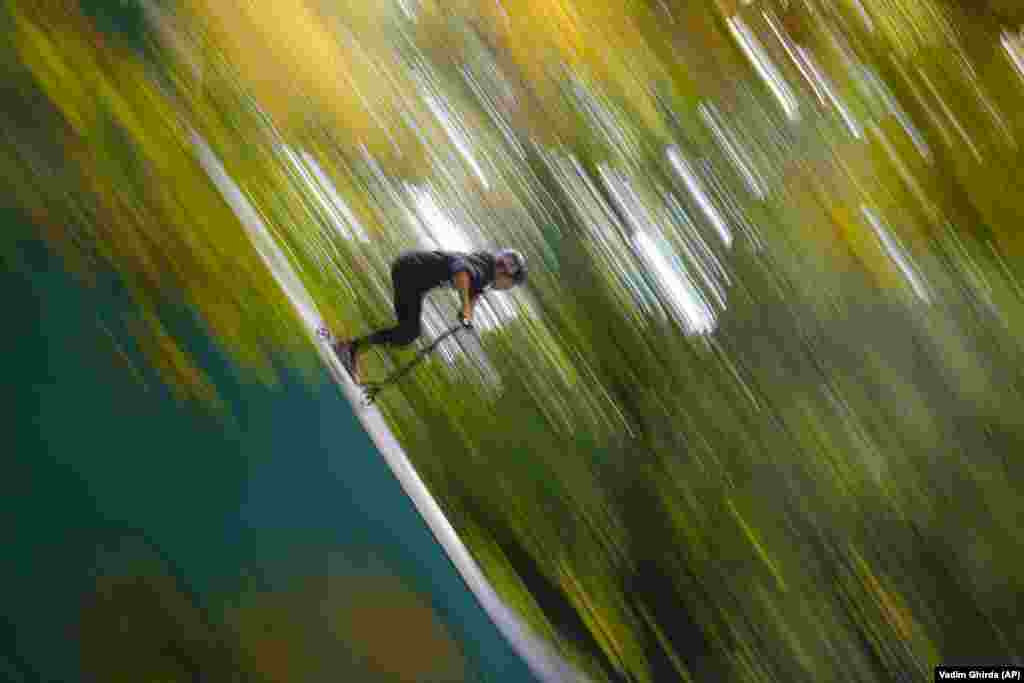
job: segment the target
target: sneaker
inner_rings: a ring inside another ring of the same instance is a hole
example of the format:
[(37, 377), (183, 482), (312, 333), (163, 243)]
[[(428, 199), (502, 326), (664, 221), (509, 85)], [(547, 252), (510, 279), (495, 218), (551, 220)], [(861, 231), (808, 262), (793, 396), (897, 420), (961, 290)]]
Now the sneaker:
[(361, 384), (353, 344), (350, 342), (340, 342), (331, 346), (332, 348), (345, 369), (356, 384)]

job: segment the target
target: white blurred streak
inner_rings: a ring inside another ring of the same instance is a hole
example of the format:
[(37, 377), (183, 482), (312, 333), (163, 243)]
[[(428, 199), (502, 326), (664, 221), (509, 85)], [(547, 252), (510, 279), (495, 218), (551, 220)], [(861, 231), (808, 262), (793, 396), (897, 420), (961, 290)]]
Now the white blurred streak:
[[(947, 222), (945, 232), (956, 251), (959, 258), (964, 266), (963, 271), (975, 294), (989, 309), (995, 316), (1005, 323), (1005, 318), (993, 298), (993, 288), (985, 272), (985, 268), (981, 267), (971, 252), (964, 243), (959, 231), (951, 224)], [(991, 251), (999, 258), (997, 250), (993, 249), (991, 241), (987, 243)]]
[[(391, 145), (397, 157), (401, 158), (403, 154), (402, 148), (392, 133), (392, 128), (380, 115), (377, 108), (359, 86), (358, 80), (350, 73), (342, 71), (346, 81), (362, 103), (366, 111), (373, 119), (387, 138)], [(357, 36), (343, 27), (339, 34), (351, 54), (361, 56), (362, 65), (373, 72), (377, 83), (389, 82), (394, 86), (394, 80), (389, 78), (386, 72), (381, 70), (374, 56), (369, 53)]]
[(787, 54), (812, 88), (817, 98), (822, 104), (826, 104), (825, 94), (810, 71), (800, 51), (801, 47), (783, 30), (773, 12), (765, 11), (763, 15), (776, 37), (784, 48)]
[(928, 88), (933, 97), (940, 107), (949, 123), (955, 128), (965, 142), (978, 163), (983, 163), (982, 157), (972, 138), (943, 98), (934, 84), (923, 69), (919, 68), (918, 72), (922, 80)]
[(723, 242), (727, 247), (731, 246), (733, 238), (732, 233), (721, 214), (712, 202), (710, 197), (703, 187), (689, 163), (681, 155), (676, 147), (671, 145), (666, 152), (671, 165), (683, 181), (687, 189), (694, 198), (715, 229), (719, 234)]
[(616, 204), (623, 213), (630, 227), (636, 231), (657, 229), (656, 222), (641, 199), (630, 185), (628, 181), (605, 164), (600, 164), (598, 170), (600, 177), (604, 184), (611, 194)]
[(635, 142), (625, 129), (607, 99), (603, 97), (583, 80), (577, 72), (570, 72), (569, 78), (577, 105), (581, 107), (591, 125), (600, 131), (600, 135), (609, 143), (610, 148), (624, 154), (628, 151), (637, 151)]
[(772, 62), (770, 57), (763, 46), (739, 15), (735, 15), (727, 19), (727, 25), (734, 38), (755, 69), (767, 85), (780, 104), (788, 119), (795, 122), (800, 118), (799, 107), (796, 98), (782, 75)]
[(924, 302), (930, 304), (931, 300), (924, 280), (911, 263), (909, 255), (905, 251), (897, 242), (896, 238), (885, 228), (877, 214), (869, 206), (861, 205), (862, 212), (874, 230), (879, 240), (887, 254), (896, 264), (910, 284), (916, 295)]
[[(506, 115), (495, 101), (495, 97), (478, 79), (471, 70), (463, 68), (462, 72), (470, 88), (483, 106), (490, 119), (500, 131), (504, 139), (512, 148), (521, 161), (526, 161), (526, 155)], [(505, 92), (498, 95), (510, 101), (514, 101), (514, 94), (507, 82), (504, 81), (499, 73), (492, 73), (491, 85), (497, 84), (504, 87)], [(492, 63), (491, 70), (495, 72), (497, 70)]]
[(471, 151), (472, 144), (466, 137), (439, 99), (425, 89), (422, 94), (423, 100), (442, 126), (453, 145), (466, 163), (473, 171), (485, 188), (490, 189), (490, 184), (484, 173), (482, 168)]
[(766, 197), (767, 191), (762, 183), (753, 170), (753, 164), (744, 148), (736, 141), (736, 137), (721, 121), (721, 116), (713, 104), (701, 103), (697, 109), (716, 140), (725, 152), (727, 157), (744, 180), (751, 193), (760, 200)]
[[(611, 272), (616, 294), (621, 297), (624, 304), (634, 303), (643, 314), (657, 314), (656, 297), (644, 279), (631, 266), (628, 249), (630, 245), (623, 240), (617, 230), (618, 221), (614, 213), (579, 161), (573, 156), (542, 151), (541, 155), (558, 183), (563, 187), (565, 196), (569, 199), (586, 232), (588, 239), (585, 246), (594, 250), (594, 260)], [(638, 317), (638, 323), (646, 319)]]
[(871, 128), (902, 179), (932, 221), (937, 224), (941, 219), (941, 211), (930, 198), (907, 166), (901, 155), (895, 148), (881, 126), (875, 125)]
[(924, 159), (931, 163), (932, 159), (932, 151), (920, 131), (914, 124), (902, 106), (886, 84), (873, 69), (868, 68), (864, 69), (864, 77), (873, 86), (875, 91), (885, 104), (889, 112), (894, 115), (912, 141), (915, 146)]
[(702, 334), (712, 331), (716, 325), (714, 313), (676, 255), (662, 236), (659, 225), (636, 191), (625, 177), (602, 164), (599, 170), (602, 181), (631, 227), (631, 239), (639, 257), (664, 293), (671, 312), (688, 334)]
[(959, 67), (959, 73), (952, 71), (962, 78), (973, 91), (976, 99), (981, 105), (994, 124), (1006, 140), (1007, 144), (1015, 150), (1017, 146), (1017, 142), (1008, 123), (996, 104), (989, 96), (982, 84), (978, 73), (972, 62), (952, 28), (944, 18), (939, 17), (942, 26), (946, 29), (947, 39), (951, 45), (952, 62)]
[(897, 61), (893, 65), (899, 72), (904, 82), (910, 90), (919, 105), (929, 118), (938, 134), (942, 137), (944, 143), (949, 147), (953, 146), (952, 136), (932, 106), (930, 106), (926, 97), (911, 74), (904, 68), (902, 64)]
[(875, 33), (875, 25), (869, 14), (863, 4), (860, 0), (851, 0), (851, 1), (869, 33)]
[(725, 286), (731, 282), (727, 270), (700, 233), (687, 217), (685, 212), (675, 196), (669, 195), (668, 202), (670, 213), (674, 212), (680, 224), (683, 239), (680, 242), (680, 247), (687, 260), (697, 271), (702, 281), (714, 296), (717, 305), (723, 310), (726, 306), (726, 297)]
[(716, 325), (714, 313), (704, 300), (698, 290), (677, 264), (671, 263), (651, 236), (644, 230), (634, 232), (633, 240), (640, 256), (666, 294), (674, 315), (688, 334), (706, 334), (712, 332)]
[(428, 189), (410, 185), (406, 187), (413, 201), (417, 214), (427, 228), (431, 240), (423, 246), (433, 246), (445, 250), (466, 252), (473, 251), (473, 246), (465, 232), (454, 223), (442, 208)]
[(409, 21), (416, 22), (418, 19), (418, 13), (414, 3), (409, 0), (397, 0), (397, 3), (402, 12)]
[(1015, 34), (1004, 30), (1001, 35), (1000, 42), (1007, 56), (1023, 81), (1024, 79), (1024, 38), (1019, 34)]
[(818, 65), (810, 52), (799, 46), (798, 51), (810, 70), (815, 81), (825, 93), (828, 99), (837, 110), (853, 136), (858, 139), (863, 139), (863, 130), (860, 124), (855, 119), (836, 91), (834, 86)]
[[(279, 143), (274, 146), (275, 151), (285, 160), (290, 170), (298, 176), (299, 193), (304, 197), (311, 196), (319, 210), (313, 209), (314, 213), (325, 220), (333, 231), (338, 234), (344, 239), (349, 240), (353, 239), (353, 235), (340, 220), (330, 203), (310, 175), (299, 156), (287, 144)], [(325, 270), (336, 268), (336, 260), (333, 265), (329, 252), (333, 252), (335, 257), (339, 255), (337, 249), (331, 240), (311, 238), (306, 245), (320, 266)]]
[[(301, 162), (288, 148), (287, 152), (309, 186), (322, 205), (331, 221), (332, 225), (343, 238), (351, 240), (355, 238), (364, 243), (369, 243), (369, 236), (353, 212), (337, 191), (330, 179), (311, 155), (304, 151), (300, 152)], [(312, 173), (315, 180), (305, 173), (306, 169)], [(304, 169), (301, 161), (305, 163)]]
[(1008, 123), (996, 104), (988, 94), (982, 84), (976, 69), (962, 47), (958, 47), (956, 54), (966, 79), (974, 91), (976, 98), (981, 104), (995, 125), (1003, 135), (1010, 147), (1017, 149), (1017, 142)]
[(390, 177), (385, 172), (376, 159), (370, 152), (366, 145), (361, 143), (358, 147), (360, 154), (366, 165), (380, 189), (384, 191), (393, 201), (400, 202), (400, 198)]

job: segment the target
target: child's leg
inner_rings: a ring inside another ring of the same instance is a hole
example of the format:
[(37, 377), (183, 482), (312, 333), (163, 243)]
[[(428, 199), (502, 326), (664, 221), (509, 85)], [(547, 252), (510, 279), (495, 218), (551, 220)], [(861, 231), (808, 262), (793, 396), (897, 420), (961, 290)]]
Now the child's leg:
[(405, 346), (412, 343), (421, 334), (421, 321), (423, 298), (426, 292), (419, 288), (411, 285), (403, 275), (401, 268), (395, 268), (392, 272), (394, 295), (394, 306), (397, 322), (395, 326), (378, 331), (353, 342), (355, 354), (364, 346), (384, 344), (398, 346)]
[(395, 326), (378, 331), (360, 340), (357, 345), (368, 344), (375, 345), (384, 344), (398, 346), (404, 346), (412, 343), (421, 334), (422, 292), (396, 292), (395, 310), (398, 321)]
[(402, 346), (408, 345), (420, 335), (421, 327), (422, 300), (426, 291), (411, 278), (407, 269), (409, 265), (400, 260), (393, 265), (391, 274), (394, 294), (394, 306), (397, 319), (397, 325), (348, 342), (340, 342), (333, 348), (356, 383), (361, 381), (359, 354), (367, 345), (384, 344)]

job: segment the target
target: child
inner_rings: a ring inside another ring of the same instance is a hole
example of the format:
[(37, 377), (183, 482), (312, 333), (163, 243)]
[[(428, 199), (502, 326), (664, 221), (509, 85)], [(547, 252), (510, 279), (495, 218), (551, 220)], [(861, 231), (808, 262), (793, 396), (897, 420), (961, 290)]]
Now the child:
[(488, 288), (506, 290), (524, 282), (526, 278), (526, 264), (522, 253), (511, 249), (503, 249), (493, 253), (484, 251), (468, 253), (440, 251), (414, 251), (403, 254), (392, 264), (391, 273), (394, 296), (394, 305), (397, 321), (396, 325), (350, 341), (342, 341), (333, 345), (333, 349), (354, 381), (360, 383), (359, 356), (369, 345), (407, 346), (420, 336), (423, 297), (433, 288), (450, 284), (459, 290), (462, 305), (458, 321), (470, 328), (475, 304), (479, 296)]

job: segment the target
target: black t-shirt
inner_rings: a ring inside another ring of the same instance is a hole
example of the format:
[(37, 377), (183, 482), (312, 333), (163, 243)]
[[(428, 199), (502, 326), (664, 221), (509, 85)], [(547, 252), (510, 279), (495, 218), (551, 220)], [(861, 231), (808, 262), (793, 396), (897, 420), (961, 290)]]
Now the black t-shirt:
[(402, 255), (395, 261), (395, 279), (403, 286), (409, 286), (425, 291), (441, 285), (452, 284), (456, 273), (463, 271), (469, 273), (471, 284), (471, 296), (477, 296), (494, 283), (496, 262), (493, 255), (484, 251), (470, 253), (446, 251), (412, 251)]

